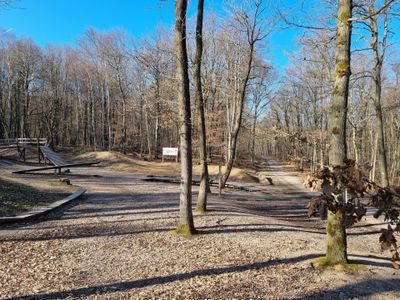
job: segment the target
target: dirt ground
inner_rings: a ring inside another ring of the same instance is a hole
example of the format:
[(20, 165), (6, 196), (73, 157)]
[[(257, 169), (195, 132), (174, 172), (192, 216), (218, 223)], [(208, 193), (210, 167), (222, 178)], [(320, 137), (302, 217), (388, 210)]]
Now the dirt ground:
[[(168, 233), (176, 224), (178, 213), (179, 185), (141, 181), (145, 175), (92, 168), (75, 170), (68, 176), (74, 184), (85, 188), (89, 191), (79, 200), (35, 222), (0, 227), (0, 299), (400, 299), (400, 272), (392, 268), (388, 253), (381, 253), (378, 241), (380, 225), (369, 217), (354, 228), (349, 230), (348, 247), (351, 261), (359, 265), (352, 271), (337, 269), (320, 270), (313, 267), (312, 260), (323, 255), (325, 244), (324, 223), (318, 220), (306, 218), (305, 204), (314, 195), (303, 188), (299, 176), (270, 159), (269, 165), (258, 175), (272, 177), (274, 186), (262, 181), (258, 185), (264, 192), (246, 192), (226, 190), (220, 199), (215, 192), (209, 199), (210, 212), (205, 215), (195, 215), (195, 226), (201, 232), (190, 240)], [(10, 172), (8, 168), (2, 168), (0, 172)], [(20, 175), (27, 179), (33, 175)], [(196, 200), (196, 186), (193, 199)]]

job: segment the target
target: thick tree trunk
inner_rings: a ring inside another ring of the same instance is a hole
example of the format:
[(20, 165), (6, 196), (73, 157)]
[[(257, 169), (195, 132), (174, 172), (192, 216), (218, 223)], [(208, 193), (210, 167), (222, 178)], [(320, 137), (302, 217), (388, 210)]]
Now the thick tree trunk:
[[(329, 132), (330, 138), (329, 159), (330, 165), (343, 165), (344, 161), (347, 157), (346, 129), (349, 83), (350, 71), (350, 50), (352, 25), (349, 20), (352, 16), (352, 0), (339, 0), (338, 9), (338, 18), (336, 38), (335, 68), (334, 75), (334, 80), (333, 97), (329, 113)], [(326, 259), (328, 264), (347, 263), (346, 233), (343, 224), (344, 214), (340, 211), (335, 213), (331, 212), (328, 213), (327, 228), (327, 244)]]
[(198, 3), (197, 19), (196, 32), (196, 45), (195, 68), (194, 76), (195, 80), (195, 93), (199, 114), (199, 151), (201, 167), (201, 174), (200, 185), (196, 209), (200, 212), (205, 212), (207, 203), (207, 194), (209, 190), (209, 178), (207, 160), (206, 131), (205, 120), (204, 103), (201, 76), (201, 67), (203, 46), (202, 35), (203, 22), (204, 0), (199, 0)]
[(326, 233), (327, 231), (327, 248), (326, 253), (327, 263), (330, 265), (338, 264), (347, 263), (347, 240), (345, 228), (343, 223), (344, 219), (344, 213), (340, 211), (334, 213), (330, 211), (328, 213)]
[(181, 162), (181, 182), (179, 223), (177, 229), (177, 234), (190, 235), (195, 232), (192, 211), (192, 193), (191, 189), (192, 185), (192, 155), (191, 132), (191, 121), (190, 98), (188, 67), (188, 61), (186, 43), (186, 18), (187, 0), (176, 0), (175, 6), (176, 22), (175, 26), (176, 34), (175, 40), (176, 50), (177, 72), (178, 96), (180, 119), (180, 140)]

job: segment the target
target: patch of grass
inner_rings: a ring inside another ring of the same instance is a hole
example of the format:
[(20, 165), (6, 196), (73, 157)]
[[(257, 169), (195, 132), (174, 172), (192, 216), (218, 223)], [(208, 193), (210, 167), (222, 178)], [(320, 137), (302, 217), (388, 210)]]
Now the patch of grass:
[(172, 234), (176, 235), (180, 235), (186, 238), (191, 238), (198, 233), (196, 230), (192, 231), (187, 224), (179, 224), (175, 230), (170, 230), (169, 233)]
[(2, 178), (0, 178), (0, 216), (14, 216), (23, 212), (31, 210), (37, 208), (41, 206), (45, 206), (53, 202), (59, 198), (61, 198), (60, 195), (54, 194), (45, 193), (38, 190), (30, 186), (24, 184), (18, 183)]
[(194, 212), (201, 215), (205, 215), (209, 213), (211, 211), (202, 209), (199, 208), (196, 208), (196, 210)]
[(332, 265), (327, 261), (325, 256), (312, 259), (311, 263), (313, 267), (325, 269), (332, 269), (336, 271), (352, 272), (361, 270), (364, 266), (360, 264), (357, 264), (349, 262), (348, 264), (336, 264)]

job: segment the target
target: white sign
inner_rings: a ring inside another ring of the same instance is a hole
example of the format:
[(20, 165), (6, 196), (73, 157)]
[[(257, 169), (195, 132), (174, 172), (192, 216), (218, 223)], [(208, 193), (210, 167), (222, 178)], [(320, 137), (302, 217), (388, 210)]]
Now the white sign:
[(162, 150), (162, 155), (165, 156), (178, 156), (178, 148), (173, 148), (163, 147)]

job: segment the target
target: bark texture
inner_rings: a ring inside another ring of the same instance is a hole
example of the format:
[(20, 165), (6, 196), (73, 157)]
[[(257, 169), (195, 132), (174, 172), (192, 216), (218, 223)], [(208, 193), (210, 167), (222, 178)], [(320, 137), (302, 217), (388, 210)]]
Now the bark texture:
[(377, 130), (377, 160), (379, 168), (379, 181), (380, 185), (385, 187), (389, 186), (389, 181), (388, 166), (386, 152), (386, 148), (384, 132), (384, 122), (381, 102), (382, 88), (382, 68), (385, 52), (388, 29), (387, 22), (387, 13), (385, 10), (384, 21), (384, 27), (383, 38), (381, 44), (381, 52), (379, 46), (378, 26), (377, 21), (377, 16), (374, 12), (374, 1), (370, 0), (369, 12), (371, 16), (369, 19), (371, 34), (371, 45), (373, 52), (374, 59), (373, 78), (375, 86), (374, 96), (373, 97), (376, 114)]
[(196, 44), (195, 67), (194, 77), (195, 81), (195, 94), (199, 115), (199, 151), (201, 167), (201, 177), (196, 209), (200, 212), (205, 212), (207, 203), (207, 194), (209, 190), (209, 178), (207, 161), (206, 132), (205, 120), (204, 103), (201, 76), (201, 69), (203, 46), (203, 37), (202, 39), (203, 24), (204, 0), (199, 0), (198, 3), (197, 17), (196, 32)]
[[(333, 97), (329, 113), (329, 132), (330, 138), (329, 161), (330, 165), (342, 165), (347, 156), (346, 129), (348, 100), (350, 69), (350, 53), (352, 24), (349, 20), (352, 16), (352, 0), (339, 0), (338, 5), (338, 18), (336, 38), (335, 66), (334, 79)], [(328, 264), (344, 264), (348, 262), (347, 257), (346, 234), (345, 229), (343, 225), (344, 215), (341, 211), (334, 213), (329, 210), (327, 224), (327, 244), (326, 259)]]
[(326, 230), (327, 234), (327, 240), (326, 261), (327, 265), (343, 264), (348, 262), (347, 257), (347, 238), (345, 228), (343, 223), (344, 219), (344, 213), (340, 211), (334, 213), (328, 210), (327, 226)]
[(177, 0), (175, 4), (176, 23), (175, 28), (176, 34), (175, 39), (176, 49), (177, 71), (178, 97), (180, 120), (180, 140), (181, 162), (181, 183), (179, 224), (178, 222), (177, 233), (185, 235), (191, 235), (194, 231), (194, 227), (192, 211), (192, 193), (191, 189), (192, 185), (192, 152), (191, 129), (190, 91), (189, 88), (188, 61), (186, 43), (186, 20), (187, 0)]

